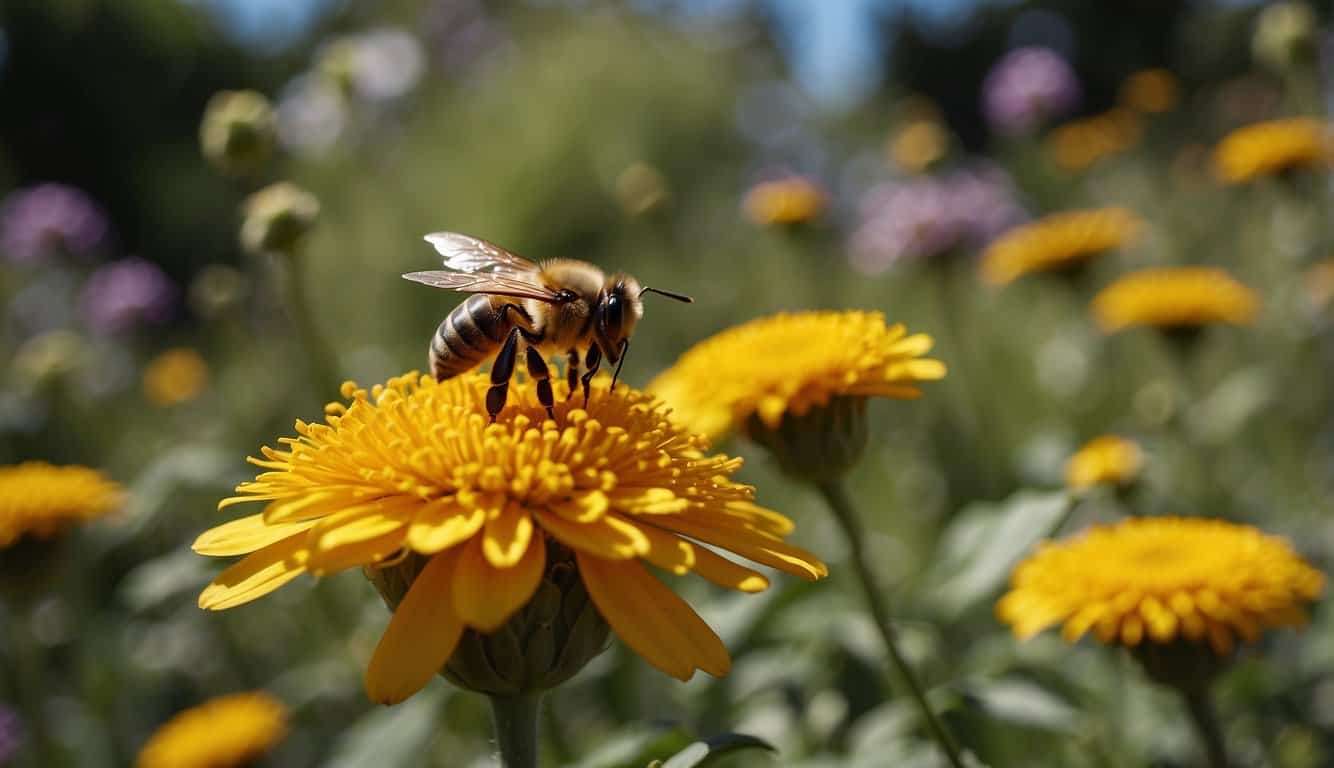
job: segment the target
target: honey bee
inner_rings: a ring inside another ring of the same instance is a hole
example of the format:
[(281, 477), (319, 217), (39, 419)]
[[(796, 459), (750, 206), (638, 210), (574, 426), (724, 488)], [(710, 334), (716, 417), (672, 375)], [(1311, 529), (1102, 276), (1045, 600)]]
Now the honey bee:
[[(504, 406), (517, 357), (520, 338), (524, 341), (527, 370), (536, 383), (539, 402), (553, 419), (554, 399), (547, 359), (551, 353), (566, 353), (566, 374), (570, 398), (581, 381), (586, 408), (591, 381), (604, 358), (616, 366), (611, 385), (614, 390), (635, 324), (643, 315), (642, 295), (652, 292), (685, 303), (694, 302), (689, 296), (640, 285), (636, 279), (624, 273), (606, 274), (593, 264), (571, 259), (555, 259), (536, 264), (485, 240), (447, 231), (425, 235), (441, 256), (447, 270), (412, 272), (402, 277), (428, 286), (474, 294), (453, 309), (439, 326), (429, 346), (429, 365), (437, 381), (442, 381), (475, 368), (494, 355), (485, 407), (493, 423)], [(581, 347), (587, 347), (582, 361), (586, 371), (580, 376)]]

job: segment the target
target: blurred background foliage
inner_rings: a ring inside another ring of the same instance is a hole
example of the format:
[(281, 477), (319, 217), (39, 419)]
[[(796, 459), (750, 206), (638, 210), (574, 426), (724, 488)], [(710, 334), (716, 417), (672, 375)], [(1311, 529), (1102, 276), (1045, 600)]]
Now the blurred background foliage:
[[(991, 610), (1014, 562), (1041, 538), (1127, 513), (1203, 514), (1248, 522), (1290, 537), (1319, 566), (1334, 556), (1330, 302), (1333, 298), (1328, 178), (1314, 171), (1227, 188), (1212, 178), (1209, 152), (1227, 130), (1266, 118), (1323, 113), (1328, 73), (1320, 59), (1276, 71), (1251, 54), (1259, 3), (1156, 2), (858, 3), (820, 12), (815, 3), (412, 0), (319, 3), (279, 40), (240, 34), (221, 3), (156, 0), (6, 0), (0, 7), (0, 186), (17, 194), (47, 181), (82, 189), (108, 226), (87, 252), (30, 260), (9, 252), (0, 268), (6, 311), (0, 341), (0, 459), (90, 464), (127, 485), (132, 498), (121, 515), (56, 542), (35, 561), (5, 552), (1, 702), (24, 722), (15, 766), (125, 766), (158, 723), (215, 693), (267, 686), (294, 710), (293, 734), (269, 759), (272, 765), (485, 765), (492, 758), (484, 703), (439, 683), (396, 709), (376, 710), (361, 693), (360, 670), (388, 617), (357, 576), (328, 579), (221, 615), (199, 612), (194, 598), (216, 569), (187, 546), (219, 518), (214, 504), (250, 472), (241, 459), (319, 413), (346, 377), (368, 384), (425, 364), (426, 340), (457, 299), (398, 279), (437, 260), (420, 235), (440, 229), (473, 233), (534, 258), (577, 257), (696, 298), (688, 308), (650, 298), (623, 376), (639, 387), (702, 337), (762, 314), (806, 308), (873, 308), (934, 337), (951, 374), (920, 401), (873, 404), (873, 446), (851, 479), (873, 527), (871, 544), (910, 651), (960, 740), (988, 765), (1169, 766), (1198, 759), (1175, 702), (1115, 653), (1046, 636), (1018, 645)], [(797, 542), (829, 558), (835, 576), (820, 585), (781, 580), (763, 597), (740, 599), (681, 584), (734, 652), (732, 676), (676, 684), (617, 646), (552, 696), (543, 745), (551, 765), (641, 766), (700, 735), (737, 730), (771, 740), (781, 755), (737, 754), (726, 765), (935, 766), (935, 754), (885, 674), (878, 643), (841, 568), (841, 547), (816, 498), (783, 478), (752, 445), (734, 442), (761, 500), (798, 520)], [(1035, 276), (997, 290), (977, 278), (974, 242), (871, 270), (854, 268), (850, 238), (868, 219), (863, 200), (877, 186), (974, 166), (991, 169), (1027, 218), (1079, 207), (1125, 205), (1146, 218), (1145, 235), (1074, 276)], [(1221, 706), (1240, 765), (1310, 767), (1334, 763), (1334, 617), (1319, 608), (1308, 632), (1280, 634), (1242, 657), (1223, 680)], [(1077, 72), (1082, 98), (1065, 120), (1096, 117), (1119, 105), (1126, 77), (1147, 67), (1171, 70), (1180, 90), (1170, 110), (1138, 116), (1123, 149), (1081, 169), (1061, 166), (1050, 148), (1052, 125), (1014, 136), (990, 128), (979, 96), (988, 71), (1007, 50), (1036, 44), (1057, 50)], [(1223, 265), (1260, 294), (1265, 308), (1253, 328), (1208, 330), (1186, 347), (1141, 330), (1104, 337), (1086, 309), (1095, 288), (1133, 267), (1195, 263)], [(227, 177), (201, 158), (197, 133), (206, 102), (219, 89), (256, 89), (275, 101), (281, 150), (256, 177)], [(291, 179), (319, 198), (319, 223), (293, 257), (245, 253), (237, 243), (243, 199), (261, 185)], [(1150, 460), (1132, 496), (1096, 495), (1065, 517), (1061, 465), (1078, 444), (1106, 431), (1139, 438)], [(97, 320), (85, 288), (102, 265), (132, 255), (159, 267), (168, 281), (157, 312), (142, 306), (116, 327)], [(790, 225), (758, 220), (742, 203), (755, 184), (797, 176), (815, 186), (823, 210)], [(925, 113), (943, 139), (919, 169), (894, 163), (888, 142)], [(199, 353), (193, 379), (171, 367), (157, 391), (143, 373), (161, 351), (183, 347)]]

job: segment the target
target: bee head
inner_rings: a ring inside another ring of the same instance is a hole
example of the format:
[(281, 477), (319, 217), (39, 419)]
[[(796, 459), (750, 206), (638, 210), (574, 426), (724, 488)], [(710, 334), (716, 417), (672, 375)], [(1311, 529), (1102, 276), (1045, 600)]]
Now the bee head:
[(594, 311), (594, 329), (597, 341), (607, 359), (612, 363), (617, 363), (637, 321), (643, 316), (643, 306), (640, 300), (641, 288), (635, 278), (622, 274), (615, 274), (607, 278), (600, 292)]

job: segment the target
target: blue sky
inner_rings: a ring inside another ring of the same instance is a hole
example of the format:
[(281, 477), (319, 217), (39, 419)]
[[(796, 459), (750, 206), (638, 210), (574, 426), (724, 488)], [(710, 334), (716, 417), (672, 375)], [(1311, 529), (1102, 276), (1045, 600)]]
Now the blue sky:
[[(891, 12), (908, 7), (942, 22), (962, 17), (981, 0), (641, 0), (635, 3), (642, 7), (670, 7), (677, 11), (707, 16), (732, 14), (750, 2), (767, 3), (780, 21), (780, 37), (799, 84), (831, 108), (854, 105), (879, 82), (884, 55), (872, 21), (873, 14)], [(237, 38), (262, 49), (276, 49), (297, 39), (321, 14), (335, 8), (341, 0), (183, 0), (213, 9)]]

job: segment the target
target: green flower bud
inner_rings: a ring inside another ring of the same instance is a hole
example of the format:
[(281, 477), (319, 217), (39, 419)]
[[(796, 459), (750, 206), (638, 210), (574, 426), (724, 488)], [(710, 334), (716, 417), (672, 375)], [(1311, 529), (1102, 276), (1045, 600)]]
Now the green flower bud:
[(224, 172), (237, 175), (246, 175), (259, 170), (271, 155), (276, 141), (276, 121), (270, 101), (257, 91), (221, 91), (213, 95), (207, 104), (200, 128), (200, 138), (203, 154), (208, 161)]
[(784, 473), (795, 479), (820, 483), (837, 478), (854, 466), (863, 455), (868, 439), (866, 416), (867, 398), (860, 396), (832, 396), (826, 405), (814, 407), (804, 414), (785, 413), (777, 428), (770, 428), (754, 414), (745, 423), (745, 433), (753, 440), (769, 450)]
[[(440, 674), (461, 688), (490, 695), (518, 695), (546, 690), (567, 681), (609, 646), (609, 627), (589, 599), (572, 553), (565, 547), (548, 539), (546, 571), (532, 598), (497, 631), (487, 634), (468, 628)], [(428, 559), (414, 553), (391, 567), (366, 567), (363, 571), (391, 609), (395, 609)]]
[(243, 220), (240, 236), (242, 246), (251, 253), (293, 254), (313, 226), (320, 212), (319, 202), (312, 194), (289, 182), (278, 182), (258, 191), (246, 199), (243, 205)]
[(1282, 2), (1267, 6), (1258, 16), (1252, 43), (1252, 52), (1256, 61), (1276, 72), (1281, 73), (1314, 65), (1317, 57), (1319, 21), (1313, 9), (1304, 2)]
[(56, 381), (76, 371), (84, 361), (87, 344), (76, 333), (66, 330), (55, 330), (37, 336), (24, 343), (16, 352), (13, 362), (13, 369), (29, 384), (40, 386)]
[(200, 271), (190, 285), (189, 302), (192, 309), (202, 317), (210, 318), (218, 316), (237, 306), (246, 295), (247, 287), (244, 276), (235, 268), (221, 264), (210, 264)]

